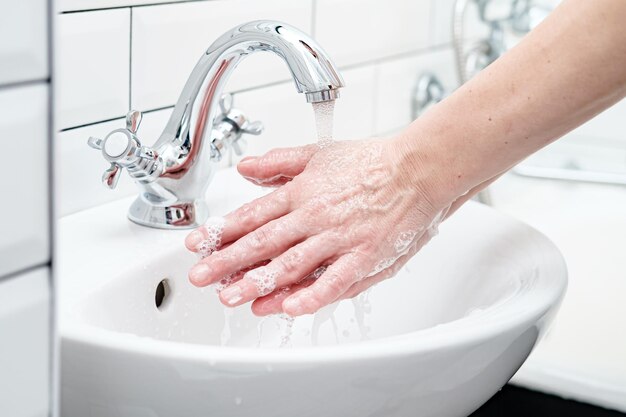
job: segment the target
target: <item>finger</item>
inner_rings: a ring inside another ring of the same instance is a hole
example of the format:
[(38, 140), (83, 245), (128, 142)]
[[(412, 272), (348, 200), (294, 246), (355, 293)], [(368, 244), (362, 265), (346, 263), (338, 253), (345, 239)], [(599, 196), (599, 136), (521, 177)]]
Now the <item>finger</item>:
[(263, 184), (264, 181), (278, 180), (282, 177), (285, 180), (291, 179), (303, 171), (311, 157), (320, 148), (316, 145), (309, 145), (300, 147), (274, 149), (259, 157), (253, 157), (245, 158), (236, 166), (240, 174), (251, 181)]
[(252, 269), (267, 265), (269, 262), (269, 260), (265, 260), (249, 267), (243, 269), (234, 273), (223, 277), (219, 280), (215, 282), (215, 289), (218, 294), (219, 295), (223, 290), (231, 285), (236, 282), (240, 281), (244, 277), (245, 273)]
[(247, 234), (234, 242), (228, 247), (214, 253), (210, 256), (203, 259), (192, 268), (189, 273), (189, 279), (195, 286), (205, 286), (211, 284), (217, 279), (266, 259), (273, 259), (287, 250), (295, 244), (307, 238), (308, 231), (305, 224), (298, 212), (294, 212), (279, 219), (270, 222)]
[(188, 250), (201, 254), (203, 256), (207, 256), (219, 249), (222, 245), (222, 237), (225, 221), (223, 217), (210, 217), (205, 224), (196, 229), (185, 237), (185, 245)]
[(280, 174), (266, 179), (262, 179), (250, 177), (243, 177), (247, 180), (258, 186), (271, 188), (272, 187), (279, 187), (291, 181), (295, 177)]
[(317, 279), (310, 276), (295, 284), (281, 288), (266, 296), (258, 298), (253, 302), (251, 308), (253, 313), (258, 316), (264, 316), (283, 313), (282, 304), (285, 299), (300, 290), (309, 286)]
[(188, 250), (199, 253), (205, 247), (210, 254), (225, 244), (233, 241), (265, 224), (286, 214), (290, 211), (289, 189), (282, 188), (246, 204), (222, 218), (218, 217), (211, 217), (206, 224), (191, 232), (185, 239), (185, 244)]
[(430, 233), (424, 233), (408, 252), (400, 257), (389, 267), (373, 275), (367, 276), (364, 279), (356, 281), (340, 298), (345, 299), (353, 298), (362, 292), (383, 281), (396, 275), (396, 273), (434, 236)]
[(325, 261), (336, 253), (336, 247), (328, 245), (329, 235), (316, 235), (289, 249), (272, 260), (267, 266), (249, 271), (244, 277), (244, 279), (222, 291), (220, 298), (225, 305), (232, 307), (240, 305), (272, 293), (275, 289), (287, 286), (298, 282), (314, 271)]
[[(405, 255), (400, 258), (390, 267), (374, 275), (365, 278), (352, 284), (349, 289), (340, 296), (340, 299), (349, 299), (354, 297), (373, 286), (381, 282), (394, 276), (399, 269), (399, 265), (404, 265), (411, 255)], [(406, 261), (402, 259), (406, 257)]]
[(297, 292), (284, 300), (282, 307), (284, 312), (291, 316), (297, 316), (314, 313), (323, 307), (337, 300), (354, 282), (360, 278), (359, 268), (367, 261), (360, 256), (352, 253), (343, 256), (329, 266), (323, 274), (310, 286)]

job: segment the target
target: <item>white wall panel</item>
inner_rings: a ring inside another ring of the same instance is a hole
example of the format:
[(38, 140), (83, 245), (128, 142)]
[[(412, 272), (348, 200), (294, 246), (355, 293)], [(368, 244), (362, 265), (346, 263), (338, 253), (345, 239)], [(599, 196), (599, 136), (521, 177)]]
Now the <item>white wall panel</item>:
[(46, 267), (19, 276), (0, 281), (0, 415), (8, 417), (49, 417), (50, 339), (50, 294), (49, 271)]
[(0, 145), (3, 155), (2, 169), (0, 173), (0, 187), (3, 197), (0, 206), (0, 277), (7, 274), (38, 264), (46, 262), (49, 258), (49, 228), (48, 223), (49, 209), (48, 183), (49, 179), (48, 162), (48, 88), (46, 83), (38, 85), (0, 90)]

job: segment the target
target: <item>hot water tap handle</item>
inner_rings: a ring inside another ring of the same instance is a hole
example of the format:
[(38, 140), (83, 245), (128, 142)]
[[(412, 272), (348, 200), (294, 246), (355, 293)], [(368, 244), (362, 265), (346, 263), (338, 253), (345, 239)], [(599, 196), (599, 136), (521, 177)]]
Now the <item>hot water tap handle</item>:
[(126, 127), (112, 131), (104, 139), (89, 137), (88, 146), (102, 151), (103, 158), (110, 163), (110, 167), (103, 172), (102, 180), (103, 184), (111, 189), (116, 187), (123, 168), (127, 168), (131, 176), (137, 180), (144, 183), (152, 181), (160, 172), (160, 161), (155, 151), (142, 145), (136, 134), (142, 119), (141, 111), (131, 110), (126, 116)]

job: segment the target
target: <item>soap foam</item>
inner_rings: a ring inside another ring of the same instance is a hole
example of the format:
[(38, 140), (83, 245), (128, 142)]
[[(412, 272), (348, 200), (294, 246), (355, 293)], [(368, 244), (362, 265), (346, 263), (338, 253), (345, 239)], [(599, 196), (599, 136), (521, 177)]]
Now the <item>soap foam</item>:
[(244, 276), (244, 278), (254, 283), (257, 289), (259, 296), (264, 296), (274, 291), (276, 287), (276, 280), (277, 276), (276, 272), (267, 270), (269, 268), (258, 268), (247, 272)]
[(236, 274), (229, 274), (222, 278), (216, 283), (214, 284), (215, 290), (218, 294), (226, 288), (230, 286), (234, 281), (234, 275)]
[(221, 245), (221, 241), (225, 223), (225, 219), (222, 217), (210, 217), (207, 221), (204, 227), (207, 235), (206, 239), (199, 243), (197, 247), (197, 252), (201, 259), (203, 259), (207, 257), (217, 250)]

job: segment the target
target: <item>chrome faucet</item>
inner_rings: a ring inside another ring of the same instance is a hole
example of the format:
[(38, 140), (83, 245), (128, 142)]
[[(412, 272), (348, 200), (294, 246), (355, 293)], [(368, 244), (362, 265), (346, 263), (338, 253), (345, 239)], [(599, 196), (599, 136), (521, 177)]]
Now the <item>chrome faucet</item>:
[(162, 134), (152, 147), (143, 146), (137, 135), (142, 113), (135, 111), (128, 112), (125, 128), (114, 130), (103, 139), (90, 137), (88, 142), (91, 147), (101, 150), (104, 158), (111, 164), (101, 179), (108, 188), (114, 188), (124, 167), (140, 188), (141, 192), (129, 209), (128, 216), (131, 221), (145, 226), (167, 229), (193, 228), (203, 224), (210, 215), (205, 199), (207, 188), (216, 170), (216, 165), (229, 147), (241, 154), (239, 143), (244, 133), (259, 135), (263, 128), (260, 122), (251, 122), (239, 111), (233, 108), (231, 96), (221, 94), (230, 74), (242, 59), (255, 52), (266, 51), (275, 53), (286, 62), (299, 92), (305, 94), (307, 102), (312, 103), (334, 100), (339, 97), (339, 89), (345, 85), (335, 66), (317, 43), (304, 33), (289, 25), (273, 21), (254, 21), (235, 27), (217, 39), (200, 58), (185, 85)]

